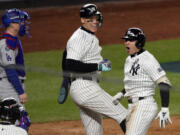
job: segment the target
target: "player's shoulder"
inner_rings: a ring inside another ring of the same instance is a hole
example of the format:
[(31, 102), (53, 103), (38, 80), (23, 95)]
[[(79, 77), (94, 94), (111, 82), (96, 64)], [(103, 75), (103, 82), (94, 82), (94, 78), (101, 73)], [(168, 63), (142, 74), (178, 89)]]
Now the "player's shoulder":
[(148, 65), (149, 66), (158, 64), (158, 62), (156, 58), (155, 58), (153, 54), (146, 50), (143, 54), (140, 61), (145, 65)]
[(5, 43), (8, 48), (14, 50), (18, 47), (18, 45), (19, 41), (17, 37), (14, 37), (8, 34), (3, 34), (1, 37), (1, 39), (5, 39)]
[(88, 42), (91, 38), (87, 33), (87, 32), (84, 31), (80, 28), (78, 28), (72, 35), (68, 41), (70, 43), (74, 43), (72, 44), (77, 43), (81, 44), (80, 43)]
[(150, 61), (154, 61), (156, 59), (153, 54), (146, 50), (142, 53), (141, 58), (142, 60), (146, 62)]

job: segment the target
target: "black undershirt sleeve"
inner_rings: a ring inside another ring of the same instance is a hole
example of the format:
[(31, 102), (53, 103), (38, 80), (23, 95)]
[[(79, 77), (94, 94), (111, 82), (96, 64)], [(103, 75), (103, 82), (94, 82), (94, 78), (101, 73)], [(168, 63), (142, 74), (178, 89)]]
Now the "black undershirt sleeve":
[(71, 59), (66, 59), (65, 65), (66, 69), (64, 70), (68, 71), (80, 73), (87, 73), (95, 71), (97, 71), (98, 64), (96, 63), (84, 63), (80, 61)]
[(160, 91), (161, 101), (162, 107), (168, 107), (169, 105), (169, 98), (170, 92), (169, 91), (171, 87), (169, 84), (164, 83), (160, 83), (158, 84)]

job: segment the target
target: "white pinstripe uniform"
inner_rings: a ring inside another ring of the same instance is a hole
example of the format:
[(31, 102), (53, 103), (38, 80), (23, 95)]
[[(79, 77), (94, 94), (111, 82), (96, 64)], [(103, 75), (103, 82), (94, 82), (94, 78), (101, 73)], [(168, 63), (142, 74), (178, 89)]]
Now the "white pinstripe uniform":
[(23, 129), (14, 125), (4, 125), (0, 124), (0, 135), (28, 135), (27, 132)]
[[(160, 65), (153, 55), (147, 51), (145, 51), (133, 57), (129, 56), (127, 57), (124, 69), (125, 78), (124, 79), (124, 83), (126, 92), (125, 97), (132, 99), (133, 103), (132, 104), (128, 104), (128, 110), (130, 114), (127, 120), (127, 130), (126, 135), (146, 135), (147, 131), (156, 115), (158, 110), (158, 108), (153, 96), (155, 93), (155, 82), (166, 74), (164, 70), (160, 67)], [(139, 97), (145, 97), (145, 99), (137, 101), (138, 96)]]
[[(120, 103), (116, 107), (112, 102), (112, 97), (102, 89), (96, 81), (88, 80), (84, 80), (80, 78), (72, 82), (70, 89), (70, 95), (72, 99), (79, 108), (80, 112), (80, 116), (84, 126), (86, 130), (86, 134), (89, 135), (102, 135), (102, 115), (104, 115), (111, 118), (115, 120), (119, 123), (121, 123), (121, 121), (125, 119), (127, 111), (126, 110)], [(103, 59), (100, 53), (102, 49), (99, 45), (99, 41), (95, 35), (88, 32), (80, 28), (75, 31), (75, 32), (68, 41), (67, 46), (67, 59), (72, 59), (80, 61), (84, 63), (100, 63)], [(91, 74), (99, 74), (99, 72), (94, 72)]]

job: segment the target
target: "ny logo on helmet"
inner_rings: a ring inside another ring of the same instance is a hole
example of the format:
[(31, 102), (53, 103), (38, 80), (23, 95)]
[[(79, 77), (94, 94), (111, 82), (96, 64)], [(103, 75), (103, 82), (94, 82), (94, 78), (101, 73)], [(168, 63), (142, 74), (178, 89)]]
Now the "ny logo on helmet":
[(92, 13), (96, 11), (96, 8), (95, 7), (91, 7), (87, 9)]

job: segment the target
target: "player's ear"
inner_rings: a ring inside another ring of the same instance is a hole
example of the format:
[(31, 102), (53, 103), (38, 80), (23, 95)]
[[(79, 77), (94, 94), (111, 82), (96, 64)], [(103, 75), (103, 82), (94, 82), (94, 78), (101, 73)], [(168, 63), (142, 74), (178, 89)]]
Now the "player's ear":
[(83, 25), (86, 21), (86, 19), (85, 18), (81, 18), (81, 22)]

